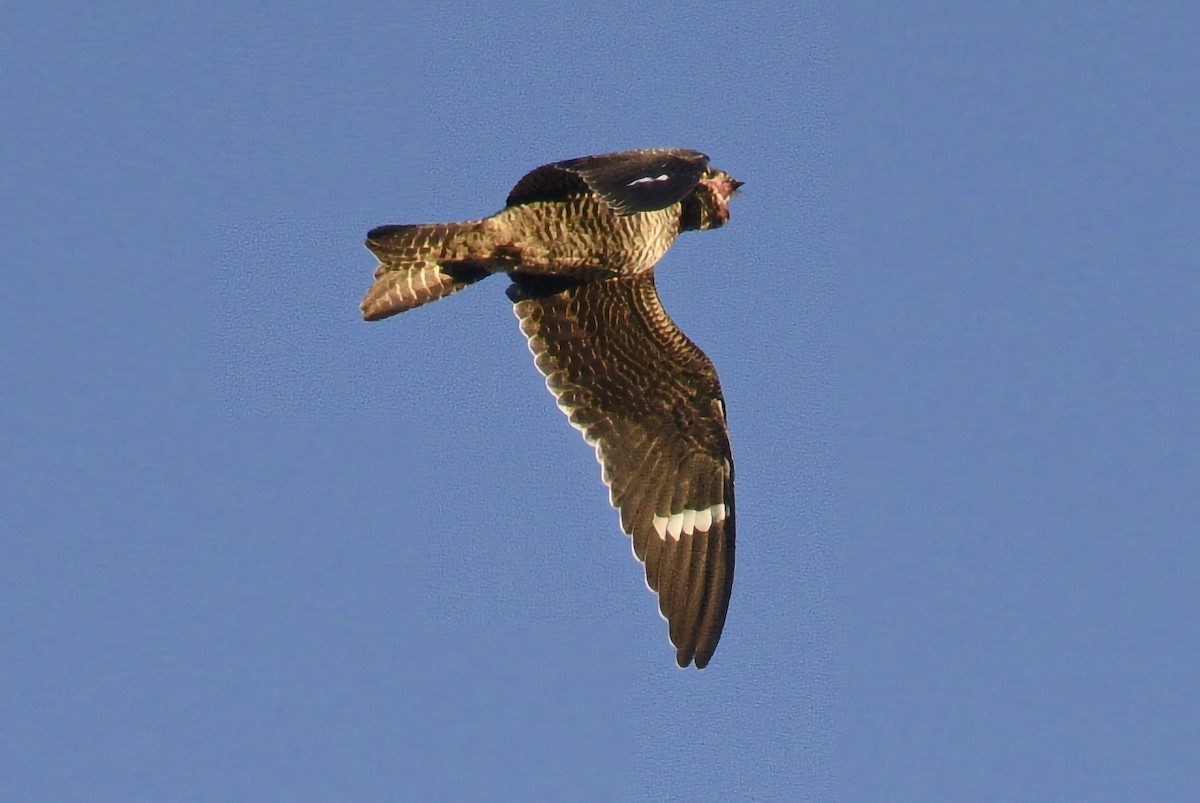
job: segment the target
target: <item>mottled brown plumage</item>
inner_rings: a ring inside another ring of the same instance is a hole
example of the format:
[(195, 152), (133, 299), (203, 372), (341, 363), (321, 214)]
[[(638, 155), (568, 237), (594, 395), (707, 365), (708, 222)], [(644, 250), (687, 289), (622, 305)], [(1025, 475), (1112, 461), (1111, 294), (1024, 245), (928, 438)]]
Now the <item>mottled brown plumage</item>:
[(632, 536), (635, 555), (645, 563), (647, 585), (658, 594), (680, 665), (706, 666), (720, 638), (732, 586), (735, 534), (733, 470), (719, 381), (710, 360), (678, 330), (659, 304), (652, 270), (681, 231), (715, 229), (728, 222), (728, 202), (741, 184), (722, 171), (709, 168), (707, 157), (695, 151), (663, 149), (607, 154), (545, 165), (527, 174), (511, 191), (504, 209), (486, 219), (461, 223), (380, 227), (368, 234), (367, 246), (380, 260), (375, 283), (361, 305), (366, 320), (378, 320), (449, 295), (491, 274), (505, 272), (514, 280), (508, 292), (535, 360), (560, 408), (595, 449), (624, 531)]

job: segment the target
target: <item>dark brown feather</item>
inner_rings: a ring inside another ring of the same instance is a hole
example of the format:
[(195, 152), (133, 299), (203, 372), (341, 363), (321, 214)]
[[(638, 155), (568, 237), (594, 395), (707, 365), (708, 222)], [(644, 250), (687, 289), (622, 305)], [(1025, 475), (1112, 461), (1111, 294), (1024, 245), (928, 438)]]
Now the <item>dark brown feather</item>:
[(510, 192), (505, 208), (484, 220), (445, 224), (382, 226), (370, 231), (366, 244), (379, 261), (374, 283), (361, 304), (365, 319), (377, 320), (447, 296), (494, 273), (505, 272), (516, 282), (508, 289), (539, 371), (571, 422), (596, 449), (604, 479), (636, 556), (645, 563), (646, 583), (656, 593), (681, 665), (706, 666), (722, 634), (733, 580), (735, 532), (733, 470), (720, 387), (711, 361), (674, 326), (659, 304), (652, 271), (681, 231), (715, 229), (728, 222), (728, 202), (741, 184), (722, 171), (709, 169), (707, 155), (691, 150), (659, 149), (603, 154), (544, 165), (526, 174)]
[[(517, 314), (547, 385), (573, 423), (596, 447), (610, 486), (612, 503), (620, 509), (622, 528), (633, 537), (635, 554), (645, 563), (648, 586), (657, 591), (680, 665), (706, 665), (721, 635), (731, 589), (735, 534), (731, 459), (718, 379), (709, 359), (676, 328), (659, 305), (652, 272), (571, 286), (554, 293), (537, 293), (519, 282), (511, 293)], [(707, 527), (660, 532), (661, 522), (684, 511), (707, 511), (724, 506), (724, 516)]]
[(651, 149), (588, 156), (545, 165), (526, 174), (511, 191), (506, 202), (508, 206), (550, 201), (558, 201), (589, 192), (595, 193), (618, 214), (625, 215), (662, 209), (679, 202), (695, 188), (707, 168), (709, 157), (696, 151), (681, 149)]

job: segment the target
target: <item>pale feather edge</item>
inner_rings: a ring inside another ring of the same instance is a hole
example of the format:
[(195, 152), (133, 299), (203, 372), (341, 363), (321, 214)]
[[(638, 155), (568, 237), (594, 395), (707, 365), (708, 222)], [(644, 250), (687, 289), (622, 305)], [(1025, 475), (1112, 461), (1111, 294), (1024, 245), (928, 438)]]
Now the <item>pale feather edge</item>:
[[(626, 533), (620, 525), (620, 509), (613, 499), (613, 489), (603, 457), (603, 448), (598, 439), (591, 438), (586, 429), (572, 420), (569, 412), (559, 404), (560, 394), (551, 384), (551, 376), (538, 365), (539, 352), (535, 349), (534, 340), (541, 340), (540, 336), (529, 331), (525, 324), (533, 319), (521, 315), (522, 305), (533, 302), (522, 301), (515, 304), (513, 308), (528, 349), (533, 357), (535, 367), (543, 377), (548, 391), (555, 401), (555, 406), (565, 414), (571, 427), (580, 432), (585, 442), (593, 447), (597, 461), (600, 466), (602, 482), (609, 491), (609, 504), (618, 514), (618, 530), (628, 538), (631, 552), (638, 564), (643, 567), (642, 578), (647, 589), (658, 601), (658, 612), (661, 619), (669, 625), (670, 621), (662, 610), (662, 595), (649, 586), (644, 560), (638, 557), (634, 546), (632, 533)], [(531, 328), (536, 327), (536, 323), (531, 323)]]

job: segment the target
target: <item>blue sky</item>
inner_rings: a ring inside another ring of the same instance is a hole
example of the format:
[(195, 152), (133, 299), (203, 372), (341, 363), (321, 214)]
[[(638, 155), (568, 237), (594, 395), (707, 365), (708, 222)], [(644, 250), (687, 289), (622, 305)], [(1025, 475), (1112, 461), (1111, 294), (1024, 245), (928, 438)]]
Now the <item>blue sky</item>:
[[(844, 800), (1186, 800), (1199, 788), (1200, 418), (1200, 159), (1200, 15), (1190, 4), (903, 8), (725, 4), (568, 10), (560, 4), (463, 4), (453, 10), (295, 3), (122, 9), (51, 3), (9, 11), (1, 34), (4, 262), (0, 499), (0, 796), (6, 800), (731, 799)], [(681, 238), (658, 270), (663, 304), (719, 367), (738, 471), (738, 569), (726, 633), (708, 670), (681, 672), (586, 446), (560, 415), (533, 366), (498, 278), (428, 308), (368, 326), (357, 314), (375, 264), (360, 242), (376, 224), (463, 219), (494, 212), (524, 171), (548, 161), (627, 147), (696, 147), (746, 184), (725, 230)]]

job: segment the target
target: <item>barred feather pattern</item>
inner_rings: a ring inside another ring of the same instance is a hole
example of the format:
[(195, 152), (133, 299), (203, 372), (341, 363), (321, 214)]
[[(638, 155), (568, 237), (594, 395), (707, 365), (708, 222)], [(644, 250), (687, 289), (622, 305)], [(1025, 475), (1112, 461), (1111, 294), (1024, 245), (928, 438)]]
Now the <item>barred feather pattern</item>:
[(452, 294), (491, 274), (491, 251), (488, 232), (482, 222), (463, 223), (386, 226), (370, 231), (366, 244), (379, 261), (374, 283), (361, 303), (361, 310), (366, 320), (378, 320), (406, 311)]
[(644, 564), (647, 586), (657, 594), (679, 665), (707, 666), (722, 634), (733, 583), (735, 534), (733, 468), (720, 385), (712, 363), (671, 321), (660, 304), (654, 285), (654, 268), (682, 231), (720, 228), (729, 220), (727, 203), (741, 184), (724, 172), (710, 168), (706, 154), (686, 149), (658, 149), (601, 154), (542, 165), (518, 180), (501, 211), (483, 220), (443, 224), (384, 226), (369, 232), (366, 244), (379, 261), (375, 281), (361, 304), (366, 320), (386, 318), (458, 292), (493, 273), (506, 272), (513, 280), (509, 295), (535, 361), (557, 403), (595, 451), (623, 530), (630, 535), (634, 554)]
[(517, 261), (509, 270), (517, 274), (567, 277), (576, 274), (581, 278), (596, 278), (603, 274), (613, 275), (638, 273), (652, 269), (674, 242), (679, 233), (679, 205), (635, 215), (619, 216), (595, 195), (580, 195), (561, 202), (543, 203), (539, 202), (506, 208), (492, 218), (497, 232), (509, 245), (509, 251)]
[(594, 448), (614, 507), (619, 509), (622, 529), (631, 536), (634, 554), (645, 566), (647, 586), (658, 593), (660, 612), (667, 621), (678, 664), (705, 667), (715, 650), (724, 625), (733, 581), (735, 528), (732, 461), (719, 382), (711, 361), (670, 320), (658, 300), (652, 272), (561, 287), (519, 280), (509, 292), (536, 364), (561, 410)]

